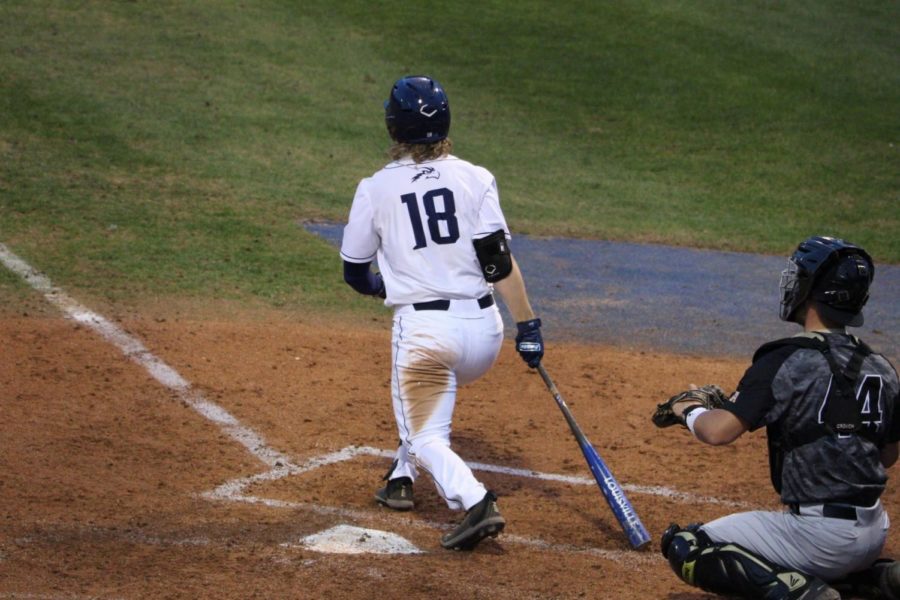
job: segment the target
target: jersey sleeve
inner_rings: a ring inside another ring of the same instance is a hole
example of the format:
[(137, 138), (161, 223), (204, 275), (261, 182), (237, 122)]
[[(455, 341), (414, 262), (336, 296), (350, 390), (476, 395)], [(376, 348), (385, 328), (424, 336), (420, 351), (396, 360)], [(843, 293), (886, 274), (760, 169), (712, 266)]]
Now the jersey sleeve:
[(478, 215), (478, 220), (473, 237), (476, 239), (483, 237), (501, 229), (505, 232), (507, 238), (510, 237), (509, 230), (500, 206), (499, 197), (496, 180), (492, 177), (489, 185), (486, 190), (482, 200)]
[(745, 372), (737, 388), (737, 394), (722, 407), (750, 425), (750, 430), (753, 431), (767, 424), (767, 417), (777, 402), (774, 383), (783, 364), (796, 348), (792, 347), (783, 347), (768, 353), (756, 360)]
[(366, 188), (366, 179), (358, 185), (351, 208), (347, 224), (344, 228), (340, 254), (343, 260), (353, 263), (364, 263), (373, 261), (380, 245), (380, 238), (375, 229), (374, 214), (372, 203)]

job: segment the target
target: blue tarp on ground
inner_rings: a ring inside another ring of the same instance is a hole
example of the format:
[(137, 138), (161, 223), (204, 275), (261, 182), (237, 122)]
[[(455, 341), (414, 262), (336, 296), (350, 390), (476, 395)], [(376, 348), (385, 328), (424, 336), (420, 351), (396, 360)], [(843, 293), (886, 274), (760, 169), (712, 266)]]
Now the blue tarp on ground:
[[(754, 350), (764, 342), (796, 333), (800, 327), (780, 321), (778, 282), (787, 257), (781, 257), (690, 249), (657, 245), (554, 238), (539, 238), (517, 235), (510, 244), (524, 275), (533, 307), (542, 319), (545, 339), (594, 342), (631, 348), (657, 349), (710, 356), (725, 355), (750, 358)], [(864, 310), (866, 325), (851, 331), (896, 362), (900, 354), (900, 267), (878, 264), (869, 302)], [(339, 246), (344, 225), (315, 223), (303, 226)], [(514, 331), (510, 318), (502, 306), (508, 334)]]

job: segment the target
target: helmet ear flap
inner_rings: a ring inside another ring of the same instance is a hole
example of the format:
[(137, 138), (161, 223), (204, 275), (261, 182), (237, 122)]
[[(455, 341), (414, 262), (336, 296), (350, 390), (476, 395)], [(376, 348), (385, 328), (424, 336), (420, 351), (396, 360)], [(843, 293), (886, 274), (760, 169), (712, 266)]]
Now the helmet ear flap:
[(814, 235), (800, 244), (789, 260), (788, 266), (782, 273), (780, 284), (781, 299), (780, 316), (781, 320), (797, 322), (799, 309), (807, 300), (815, 301), (820, 313), (829, 320), (841, 325), (860, 326), (863, 321), (861, 311), (868, 298), (868, 289), (874, 275), (874, 265), (869, 255), (862, 248), (840, 239)]
[(854, 252), (840, 252), (835, 261), (817, 278), (810, 296), (818, 303), (820, 311), (827, 318), (839, 324), (857, 326), (863, 323), (861, 312), (869, 297), (869, 289), (874, 273), (874, 267), (868, 255)]

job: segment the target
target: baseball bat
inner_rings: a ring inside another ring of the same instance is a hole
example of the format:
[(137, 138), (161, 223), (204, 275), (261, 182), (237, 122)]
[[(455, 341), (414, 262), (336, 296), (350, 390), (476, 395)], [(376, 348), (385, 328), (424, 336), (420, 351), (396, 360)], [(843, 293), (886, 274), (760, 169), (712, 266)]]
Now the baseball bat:
[(581, 449), (589, 467), (605, 499), (629, 540), (633, 548), (639, 548), (646, 544), (650, 541), (650, 536), (627, 497), (608, 467), (582, 431), (557, 388), (542, 365), (538, 365), (537, 369), (564, 416)]

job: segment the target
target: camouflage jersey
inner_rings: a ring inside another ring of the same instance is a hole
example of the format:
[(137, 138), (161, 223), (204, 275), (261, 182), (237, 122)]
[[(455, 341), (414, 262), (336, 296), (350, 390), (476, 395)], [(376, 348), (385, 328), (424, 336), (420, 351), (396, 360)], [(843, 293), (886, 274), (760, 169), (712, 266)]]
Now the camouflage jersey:
[[(880, 459), (880, 451), (884, 444), (900, 440), (900, 388), (896, 371), (888, 360), (870, 350), (855, 337), (844, 333), (806, 333), (767, 344), (759, 349), (726, 408), (749, 425), (751, 431), (766, 425), (772, 483), (785, 504), (830, 502), (869, 506), (874, 504), (884, 489), (887, 477)], [(856, 433), (836, 433), (825, 416), (848, 395), (851, 402), (843, 404), (856, 420)], [(846, 370), (857, 348), (860, 356), (853, 362), (860, 372), (848, 378), (840, 377), (840, 369)], [(842, 387), (837, 385), (842, 379), (849, 383)], [(839, 369), (837, 378), (832, 374), (835, 367)], [(829, 364), (829, 351), (834, 365)], [(850, 393), (840, 395), (841, 389)]]

